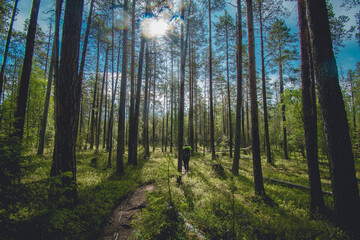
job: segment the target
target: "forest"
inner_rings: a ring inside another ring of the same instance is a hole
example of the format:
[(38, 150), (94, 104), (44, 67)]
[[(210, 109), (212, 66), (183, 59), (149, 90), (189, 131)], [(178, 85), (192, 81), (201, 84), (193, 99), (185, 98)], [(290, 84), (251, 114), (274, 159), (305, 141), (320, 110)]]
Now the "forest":
[(360, 161), (360, 0), (352, 0), (64, 0), (0, 0), (0, 188), (0, 239), (360, 239), (360, 199), (359, 195)]

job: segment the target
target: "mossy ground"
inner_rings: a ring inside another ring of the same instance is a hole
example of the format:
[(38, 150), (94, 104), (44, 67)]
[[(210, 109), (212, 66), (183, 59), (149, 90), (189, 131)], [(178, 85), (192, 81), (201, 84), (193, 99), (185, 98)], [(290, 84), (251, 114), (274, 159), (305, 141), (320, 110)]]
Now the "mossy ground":
[[(51, 155), (32, 158), (35, 168), (23, 178), (15, 193), (16, 200), (8, 210), (1, 208), (0, 239), (19, 239), (23, 237), (35, 239), (96, 239), (100, 226), (118, 203), (138, 187), (153, 181), (160, 189), (149, 195), (150, 206), (137, 215), (134, 224), (137, 230), (136, 235), (137, 239), (197, 239), (196, 233), (186, 229), (182, 219), (177, 213), (181, 214), (208, 239), (348, 239), (347, 235), (338, 228), (331, 221), (321, 217), (315, 217), (310, 214), (309, 194), (307, 190), (292, 188), (264, 180), (264, 184), (267, 198), (256, 197), (254, 192), (251, 160), (241, 159), (239, 176), (233, 176), (230, 171), (232, 161), (227, 154), (221, 154), (217, 160), (212, 160), (210, 155), (197, 154), (190, 159), (190, 174), (182, 175), (182, 185), (177, 185), (176, 180), (179, 175), (176, 170), (177, 164), (173, 154), (163, 153), (158, 149), (151, 154), (151, 158), (144, 161), (140, 151), (138, 167), (126, 166), (124, 175), (120, 177), (115, 175), (115, 161), (112, 168), (107, 168), (107, 153), (101, 150), (98, 156), (98, 165), (93, 167), (90, 163), (94, 155), (93, 151), (81, 151), (77, 157), (78, 205), (72, 209), (49, 210), (47, 201), (48, 181), (51, 164)], [(275, 164), (270, 166), (263, 157), (263, 176), (304, 185), (308, 185), (307, 166), (306, 161), (296, 155), (290, 160), (285, 160), (274, 154)], [(327, 164), (323, 162), (320, 166), (324, 190), (331, 191), (330, 179)], [(215, 163), (220, 163), (225, 168), (221, 173), (211, 166)], [(332, 210), (332, 197), (325, 196), (326, 206)]]

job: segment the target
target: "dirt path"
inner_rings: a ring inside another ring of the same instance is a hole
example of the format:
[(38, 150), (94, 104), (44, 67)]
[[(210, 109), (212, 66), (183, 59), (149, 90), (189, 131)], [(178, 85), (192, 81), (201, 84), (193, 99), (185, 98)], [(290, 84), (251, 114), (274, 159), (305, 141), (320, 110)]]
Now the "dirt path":
[(136, 190), (131, 196), (125, 199), (117, 206), (113, 212), (106, 221), (101, 230), (100, 235), (98, 239), (105, 240), (117, 240), (128, 239), (133, 237), (133, 228), (131, 227), (131, 223), (133, 216), (139, 212), (144, 208), (148, 206), (148, 202), (146, 198), (146, 194), (154, 190), (156, 185), (150, 184), (141, 187)]

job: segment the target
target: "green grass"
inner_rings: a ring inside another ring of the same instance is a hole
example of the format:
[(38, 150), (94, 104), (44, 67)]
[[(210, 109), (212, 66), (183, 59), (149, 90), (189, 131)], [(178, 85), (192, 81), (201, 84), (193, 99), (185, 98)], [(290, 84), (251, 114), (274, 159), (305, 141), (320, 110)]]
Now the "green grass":
[[(79, 203), (73, 210), (63, 209), (49, 210), (47, 201), (48, 181), (52, 159), (50, 155), (32, 158), (34, 169), (23, 178), (16, 193), (16, 200), (8, 212), (0, 208), (0, 239), (19, 239), (23, 237), (38, 239), (95, 239), (101, 225), (117, 204), (139, 186), (153, 181), (159, 189), (149, 195), (150, 206), (135, 217), (134, 223), (137, 239), (197, 239), (196, 234), (185, 229), (183, 221), (176, 213), (179, 212), (208, 239), (348, 239), (347, 235), (338, 228), (329, 220), (319, 217), (313, 217), (310, 213), (309, 194), (307, 190), (292, 188), (264, 180), (264, 184), (267, 198), (256, 197), (254, 191), (251, 160), (240, 159), (240, 176), (234, 176), (229, 172), (233, 161), (224, 153), (216, 161), (212, 161), (210, 155), (197, 154), (189, 160), (191, 173), (182, 177), (182, 186), (175, 183), (178, 176), (176, 169), (177, 161), (173, 155), (161, 153), (158, 148), (148, 160), (141, 160), (137, 167), (126, 166), (125, 173), (122, 177), (115, 176), (115, 161), (112, 168), (107, 168), (107, 153), (100, 150), (97, 167), (91, 166), (90, 162), (94, 155), (93, 151), (81, 151), (77, 156), (77, 179)], [(266, 157), (262, 158), (263, 176), (308, 186), (307, 163), (300, 156), (286, 161), (275, 155), (275, 165), (266, 164)], [(326, 164), (320, 164), (323, 189), (331, 191), (329, 172)], [(224, 174), (220, 174), (212, 168), (212, 163), (220, 163), (224, 168)], [(324, 195), (327, 207), (332, 208), (332, 198)], [(143, 159), (140, 152), (139, 159)]]

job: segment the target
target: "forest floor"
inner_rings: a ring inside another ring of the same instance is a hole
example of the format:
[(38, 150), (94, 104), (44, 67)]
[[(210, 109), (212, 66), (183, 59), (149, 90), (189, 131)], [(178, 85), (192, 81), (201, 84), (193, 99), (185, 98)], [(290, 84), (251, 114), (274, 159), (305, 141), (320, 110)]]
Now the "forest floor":
[[(35, 156), (31, 158), (31, 169), (24, 176), (11, 195), (12, 203), (7, 209), (0, 209), (0, 239), (117, 239), (125, 239), (129, 237), (136, 239), (314, 239), (352, 239), (335, 225), (331, 217), (314, 216), (310, 214), (309, 191), (270, 181), (267, 179), (275, 179), (300, 185), (308, 186), (307, 163), (299, 153), (292, 155), (290, 160), (282, 159), (280, 154), (273, 149), (274, 165), (267, 164), (263, 155), (262, 166), (266, 198), (257, 197), (254, 193), (254, 186), (252, 172), (252, 160), (245, 158), (240, 159), (239, 176), (234, 176), (231, 172), (232, 160), (227, 153), (219, 153), (217, 160), (212, 160), (210, 154), (196, 153), (190, 160), (190, 172), (186, 174), (177, 172), (177, 159), (174, 154), (164, 153), (159, 149), (151, 153), (150, 158), (145, 160), (140, 147), (138, 166), (126, 165), (123, 176), (115, 176), (115, 161), (111, 169), (107, 167), (107, 151), (100, 151), (97, 156), (90, 150), (79, 152), (77, 156), (77, 170), (78, 204), (71, 209), (50, 209), (47, 197), (51, 164), (51, 151), (43, 157)], [(331, 191), (330, 177), (327, 162), (321, 158), (320, 169), (323, 190)], [(326, 193), (324, 197), (327, 208), (332, 212), (333, 206), (332, 197)], [(357, 158), (356, 163), (356, 177), (360, 178), (360, 163)], [(91, 165), (91, 159), (95, 156), (99, 159), (96, 165)], [(182, 176), (182, 185), (177, 184), (177, 179)]]
[(112, 213), (107, 219), (101, 228), (99, 239), (107, 239), (111, 240), (115, 239), (120, 240), (126, 240), (133, 237), (133, 232), (134, 230), (131, 224), (133, 217), (143, 209), (149, 205), (149, 203), (146, 197), (147, 194), (155, 189), (155, 184), (150, 184), (148, 185), (142, 186), (135, 190), (135, 192), (130, 196), (122, 201), (115, 209)]

